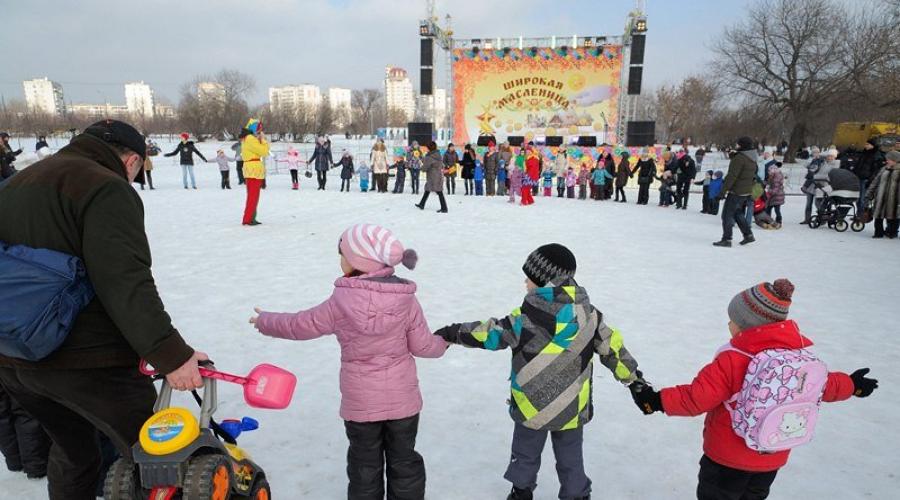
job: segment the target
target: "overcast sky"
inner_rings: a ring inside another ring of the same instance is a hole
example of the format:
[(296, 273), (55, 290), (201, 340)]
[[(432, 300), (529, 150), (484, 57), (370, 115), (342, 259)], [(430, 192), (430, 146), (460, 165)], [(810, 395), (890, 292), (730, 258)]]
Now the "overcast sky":
[[(356, 88), (381, 87), (385, 64), (404, 66), (417, 81), (418, 49), (418, 20), (425, 16), (425, 0), (12, 0), (0, 6), (3, 22), (0, 39), (5, 50), (0, 75), (0, 93), (6, 99), (24, 99), (21, 80), (46, 76), (63, 84), (66, 101), (124, 103), (124, 82), (144, 79), (158, 95), (177, 102), (179, 86), (197, 76), (230, 67), (252, 75), (258, 84), (250, 104), (264, 103), (269, 86), (300, 83)], [(437, 0), (438, 15), (452, 14), (456, 38), (529, 36), (621, 34), (632, 0)], [(709, 44), (725, 25), (741, 18), (747, 0), (646, 0), (649, 23), (644, 89), (702, 70), (709, 57)], [(436, 86), (445, 87), (445, 79), (439, 76)]]

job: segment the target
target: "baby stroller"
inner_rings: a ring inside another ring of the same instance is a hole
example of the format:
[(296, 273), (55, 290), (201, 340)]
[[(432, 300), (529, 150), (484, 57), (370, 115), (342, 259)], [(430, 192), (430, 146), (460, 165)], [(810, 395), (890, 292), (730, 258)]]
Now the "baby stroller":
[[(829, 180), (827, 184), (817, 186), (816, 195), (817, 213), (811, 217), (809, 227), (815, 229), (824, 224), (838, 232), (843, 232), (850, 228), (855, 232), (864, 231), (865, 223), (858, 213), (856, 204), (859, 198), (859, 181), (857, 176), (848, 170), (844, 169), (834, 169), (828, 173)], [(848, 217), (852, 219), (850, 223), (846, 222)]]

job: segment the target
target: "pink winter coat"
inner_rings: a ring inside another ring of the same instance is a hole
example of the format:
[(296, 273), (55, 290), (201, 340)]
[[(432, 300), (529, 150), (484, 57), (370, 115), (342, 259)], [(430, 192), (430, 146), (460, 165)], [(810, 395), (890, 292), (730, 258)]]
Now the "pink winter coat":
[(394, 268), (386, 268), (377, 272), (357, 277), (341, 277), (336, 280), (333, 294), (322, 304), (298, 313), (261, 313), (255, 327), (266, 336), (297, 340), (308, 340), (334, 333), (341, 347), (340, 387), (342, 395), (340, 415), (346, 421), (367, 422), (402, 419), (418, 414), (423, 409), (414, 356), (433, 358), (441, 357), (449, 345), (431, 332), (415, 295), (416, 284), (393, 275)]

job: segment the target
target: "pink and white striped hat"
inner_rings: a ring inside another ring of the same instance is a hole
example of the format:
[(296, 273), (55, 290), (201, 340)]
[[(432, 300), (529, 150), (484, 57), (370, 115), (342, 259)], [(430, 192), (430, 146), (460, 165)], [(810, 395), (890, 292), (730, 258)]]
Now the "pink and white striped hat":
[(344, 231), (339, 242), (339, 250), (353, 268), (364, 273), (371, 273), (386, 267), (395, 267), (401, 263), (409, 269), (414, 269), (418, 258), (415, 250), (405, 248), (391, 231), (381, 226), (373, 224), (357, 224)]

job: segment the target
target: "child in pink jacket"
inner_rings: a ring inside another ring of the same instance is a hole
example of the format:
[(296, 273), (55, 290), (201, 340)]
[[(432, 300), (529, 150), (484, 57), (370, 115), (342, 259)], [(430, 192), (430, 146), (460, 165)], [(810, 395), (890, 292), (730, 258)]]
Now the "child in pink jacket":
[(326, 301), (310, 309), (296, 313), (272, 313), (255, 309), (259, 315), (250, 320), (263, 335), (294, 340), (308, 340), (334, 333), (341, 347), (340, 385), (342, 396), (340, 415), (344, 420), (349, 443), (347, 472), (349, 479), (348, 498), (383, 498), (385, 491), (385, 460), (387, 464), (387, 489), (389, 498), (422, 499), (425, 493), (425, 471), (423, 459), (414, 449), (422, 400), (419, 388), (414, 357), (439, 358), (449, 345), (439, 337), (432, 335), (415, 295), (416, 283), (394, 276), (394, 267), (401, 264), (412, 270), (418, 260), (415, 251), (404, 248), (391, 231), (377, 225), (360, 224), (351, 227), (343, 233), (339, 242), (340, 265), (344, 275), (336, 280), (334, 292)]

